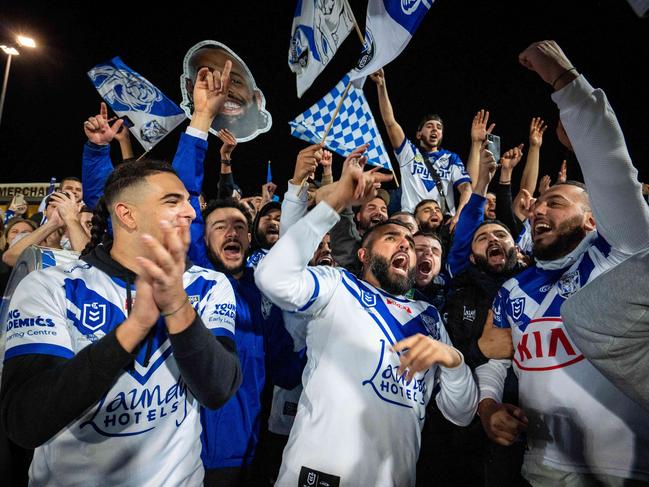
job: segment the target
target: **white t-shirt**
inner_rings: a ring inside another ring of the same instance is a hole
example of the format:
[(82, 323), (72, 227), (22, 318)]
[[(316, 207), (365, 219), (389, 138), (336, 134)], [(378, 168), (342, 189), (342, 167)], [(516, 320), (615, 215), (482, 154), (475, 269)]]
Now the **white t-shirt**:
[[(87, 486), (92, 485), (148, 486), (202, 485), (204, 474), (201, 459), (199, 403), (183, 381), (172, 352), (164, 321), (159, 319), (148, 367), (143, 365), (146, 346), (142, 347), (131, 367), (125, 370), (100, 400), (46, 443), (35, 450), (30, 470), (30, 484), (35, 485)], [(30, 273), (18, 286), (10, 303), (5, 360), (17, 356), (36, 353), (71, 358), (82, 349), (105, 335), (125, 320), (127, 297), (125, 283), (82, 261)], [(227, 336), (233, 339), (236, 306), (232, 286), (222, 273), (193, 266), (183, 274), (185, 290), (205, 325), (217, 336)]]

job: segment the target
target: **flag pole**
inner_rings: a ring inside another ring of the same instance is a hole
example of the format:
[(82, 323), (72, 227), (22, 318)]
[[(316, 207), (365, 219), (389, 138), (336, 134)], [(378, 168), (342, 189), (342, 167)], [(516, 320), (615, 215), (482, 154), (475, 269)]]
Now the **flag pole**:
[[(348, 92), (352, 85), (352, 81), (349, 81), (345, 89), (330, 121), (328, 125), (322, 138), (321, 145), (324, 145), (327, 137), (332, 127), (346, 97)], [(302, 186), (297, 196), (302, 196), (304, 192), (305, 188), (304, 184), (308, 177), (308, 176), (301, 181), (300, 185)]]
[[(365, 39), (361, 31), (352, 9), (347, 0), (344, 0), (347, 8), (352, 18), (355, 30), (357, 34), (362, 46), (365, 47)], [(400, 186), (396, 174), (392, 166), (390, 169), (394, 179), (394, 181), (398, 189)]]
[(362, 45), (364, 46), (365, 42), (364, 36), (363, 35), (357, 22), (354, 14), (352, 9), (347, 0), (344, 0), (344, 1), (349, 12), (352, 18), (355, 30)]
[(148, 151), (148, 150), (144, 152), (141, 156), (136, 159), (136, 161), (139, 161), (147, 155), (150, 151)]

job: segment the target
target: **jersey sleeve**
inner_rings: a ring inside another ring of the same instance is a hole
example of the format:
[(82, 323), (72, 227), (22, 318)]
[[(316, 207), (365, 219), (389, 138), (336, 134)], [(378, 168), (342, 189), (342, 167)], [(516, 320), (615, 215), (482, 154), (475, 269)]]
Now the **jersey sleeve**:
[(408, 167), (413, 163), (416, 156), (416, 148), (409, 139), (405, 138), (400, 146), (396, 148), (394, 152), (398, 162), (400, 168)]
[(75, 352), (67, 326), (66, 309), (63, 295), (54, 294), (63, 287), (57, 285), (50, 271), (38, 271), (30, 274), (21, 281), (14, 293), (9, 305), (9, 311), (6, 326), (6, 342), (5, 361), (17, 356), (32, 354), (39, 354), (70, 358), (74, 356)]
[(464, 183), (471, 183), (471, 179), (461, 159), (457, 154), (453, 154), (451, 164), (451, 173), (450, 175), (453, 186), (456, 187)]
[(309, 261), (324, 236), (339, 219), (338, 214), (323, 201), (308, 214), (293, 225), (273, 247), (255, 270), (255, 280), (262, 293), (281, 309), (287, 311), (314, 314), (327, 305), (341, 280), (341, 270), (322, 266), (306, 267)]
[(230, 283), (226, 277), (219, 273), (215, 283), (202, 299), (199, 308), (199, 314), (206, 327), (216, 336), (222, 336), (230, 338), (234, 340), (236, 312), (236, 302), (233, 289)]

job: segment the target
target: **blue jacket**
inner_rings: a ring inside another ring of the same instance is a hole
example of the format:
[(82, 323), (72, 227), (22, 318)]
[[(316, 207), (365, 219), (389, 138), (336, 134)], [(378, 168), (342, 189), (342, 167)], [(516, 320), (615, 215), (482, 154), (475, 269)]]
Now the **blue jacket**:
[[(303, 349), (299, 354), (293, 351), (294, 344), (284, 325), (281, 311), (263, 296), (254, 282), (254, 270), (248, 267), (239, 281), (230, 277), (237, 305), (237, 315), (235, 323), (235, 341), (243, 375), (242, 385), (234, 397), (218, 410), (201, 409), (203, 432), (201, 437), (203, 444), (202, 459), (206, 469), (234, 467), (250, 463), (254, 457), (261, 426), (261, 397), (268, 375), (272, 383), (290, 390), (301, 382), (301, 374), (307, 359)], [(208, 257), (204, 233), (204, 223), (200, 210), (198, 199), (203, 183), (203, 166), (208, 141), (183, 133), (172, 165), (190, 194), (190, 202), (198, 214), (191, 226), (191, 243), (188, 255), (193, 262), (207, 268), (214, 268)]]
[[(206, 469), (234, 467), (250, 463), (254, 457), (261, 426), (261, 397), (268, 375), (272, 383), (290, 390), (300, 383), (302, 371), (306, 362), (304, 350), (298, 353), (293, 350), (293, 341), (284, 326), (281, 311), (264, 298), (254, 283), (254, 269), (246, 269), (241, 279), (237, 280), (229, 276), (235, 295), (237, 310), (235, 325), (235, 341), (243, 375), (243, 382), (236, 394), (223, 406), (216, 410), (201, 409), (203, 451), (201, 456)], [(208, 257), (204, 234), (204, 224), (198, 199), (201, 189), (204, 175), (203, 166), (208, 144), (205, 140), (183, 133), (173, 162), (174, 168), (190, 194), (190, 202), (198, 215), (191, 225), (191, 242), (188, 255), (194, 264), (211, 269), (215, 268)], [(84, 183), (84, 198), (96, 205), (106, 179), (113, 169), (108, 147), (85, 145), (84, 150), (82, 179)]]

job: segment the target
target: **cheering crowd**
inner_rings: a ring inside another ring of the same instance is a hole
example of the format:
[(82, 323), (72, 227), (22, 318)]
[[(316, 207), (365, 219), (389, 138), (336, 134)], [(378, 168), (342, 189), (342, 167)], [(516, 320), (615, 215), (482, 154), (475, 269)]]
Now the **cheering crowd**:
[[(235, 181), (237, 139), (231, 127), (220, 129), (220, 175), (217, 198), (208, 200), (203, 192), (208, 130), (233, 94), (245, 92), (245, 81), (234, 84), (237, 59), (198, 54), (191, 103), (193, 113), (171, 163), (135, 158), (122, 119), (110, 120), (106, 106), (86, 120), (81, 177), (66, 177), (46, 201), (44, 213), (28, 217), (25, 205), (13, 204), (3, 217), (2, 286), (26, 249), (33, 245), (81, 252), (76, 262), (29, 273), (10, 296), (0, 397), (0, 451), (5, 479), (15, 484), (45, 485), (374, 486), (616, 486), (649, 484), (649, 386), (644, 369), (649, 332), (643, 288), (649, 243), (649, 210), (614, 113), (601, 89), (593, 88), (554, 41), (542, 41), (525, 48), (518, 60), (551, 87), (561, 120), (556, 135), (576, 155), (585, 183), (568, 180), (565, 164), (553, 185), (547, 175), (539, 181), (541, 150), (547, 127), (541, 118), (531, 118), (528, 143), (495, 154), (488, 111), (480, 110), (471, 121), (471, 149), (466, 160), (443, 147), (444, 123), (438, 114), (425, 114), (416, 130), (402, 128), (388, 96), (389, 77), (381, 70), (373, 75), (381, 116), (400, 169), (401, 188), (389, 192), (380, 186), (393, 176), (367, 167), (366, 146), (357, 147), (345, 160), (339, 180), (333, 180), (332, 154), (321, 145), (308, 146), (298, 153), (293, 176), (281, 200), (273, 183), (264, 184), (261, 196), (243, 195)], [(118, 142), (123, 161), (111, 162), (110, 144)], [(518, 194), (512, 192), (512, 178), (522, 165)]]

